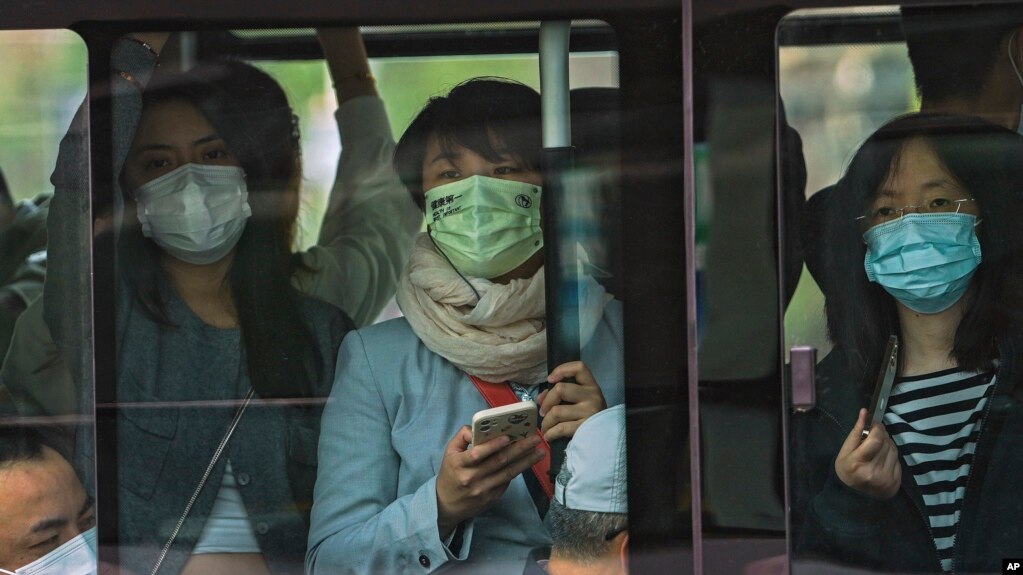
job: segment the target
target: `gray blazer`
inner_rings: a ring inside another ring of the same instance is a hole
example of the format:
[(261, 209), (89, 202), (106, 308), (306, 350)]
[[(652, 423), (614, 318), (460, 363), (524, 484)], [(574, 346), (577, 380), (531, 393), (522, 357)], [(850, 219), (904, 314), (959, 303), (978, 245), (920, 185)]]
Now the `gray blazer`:
[[(118, 432), (119, 518), (121, 565), (131, 572), (148, 573), (182, 513), (250, 384), (240, 349), (239, 330), (214, 328), (204, 323), (173, 295), (167, 305), (176, 327), (159, 326), (136, 307), (125, 305), (118, 319), (124, 325), (120, 340)], [(256, 399), (248, 407), (224, 455), (220, 459), (176, 539), (160, 572), (177, 573), (188, 559), (214, 503), (228, 458), (261, 550), (273, 573), (301, 573), (314, 483), (321, 404), (306, 405)], [(326, 396), (334, 369), (335, 351), (352, 323), (340, 310), (312, 298), (301, 297), (301, 309), (322, 356), (323, 379), (317, 383), (316, 396)]]
[[(424, 346), (403, 317), (353, 332), (342, 342), (334, 386), (323, 415), (317, 477), (306, 565), (310, 573), (424, 573), (440, 570), (471, 573), (519, 574), (531, 548), (551, 545), (549, 537), (521, 477), (515, 479), (496, 505), (462, 525), (461, 540), (444, 545), (437, 530), (436, 478), (446, 444), (460, 427), (470, 423), (473, 413), (489, 407), (462, 371)], [(623, 402), (621, 305), (615, 300), (608, 305), (603, 318), (582, 356), (602, 387), (608, 406)]]
[[(172, 293), (167, 308), (175, 327), (159, 326), (134, 306), (122, 284), (117, 285), (116, 320), (118, 353), (117, 468), (119, 482), (118, 507), (121, 566), (130, 572), (149, 573), (189, 499), (249, 384), (238, 330), (220, 330), (204, 324)], [(318, 424), (322, 408), (256, 400), (244, 416), (226, 453), (214, 469), (166, 559), (161, 573), (179, 573), (195, 544), (212, 507), (229, 458), (261, 551), (274, 573), (301, 573), (315, 471)], [(77, 252), (91, 241), (91, 224), (84, 215), (89, 207), (87, 159), (88, 129), (83, 107), (65, 136), (52, 180), (57, 191), (50, 205), (50, 276), (44, 288), (46, 322), (72, 374), (92, 374), (91, 326), (87, 315), (67, 311), (87, 308), (91, 305), (89, 260)], [(353, 323), (336, 307), (302, 296), (302, 313), (322, 356), (324, 377), (315, 393), (322, 397), (328, 393), (338, 345)], [(115, 73), (112, 86), (114, 174), (119, 174), (141, 112), (142, 102), (138, 89)], [(145, 84), (156, 64), (156, 56), (136, 42), (121, 39), (114, 48), (111, 65)], [(91, 476), (91, 433), (79, 433), (76, 457), (88, 480)], [(80, 405), (92, 405), (92, 381), (76, 381)], [(114, 199), (120, 212), (120, 194), (115, 192)]]

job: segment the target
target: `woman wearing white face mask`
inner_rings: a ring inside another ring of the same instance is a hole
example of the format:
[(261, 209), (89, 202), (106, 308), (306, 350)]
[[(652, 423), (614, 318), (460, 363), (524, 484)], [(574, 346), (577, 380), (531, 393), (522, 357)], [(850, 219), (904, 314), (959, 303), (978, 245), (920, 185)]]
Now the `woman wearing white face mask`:
[[(342, 104), (338, 117), (345, 143), (338, 179), (321, 234), (321, 244), (300, 255), (292, 252), (301, 177), (298, 125), (282, 90), (268, 74), (240, 62), (201, 63), (185, 74), (158, 76), (148, 82), (134, 69), (120, 73), (115, 88), (115, 115), (134, 101), (142, 108), (129, 148), (118, 122), (113, 151), (124, 156), (119, 182), (126, 203), (117, 236), (117, 399), (134, 407), (118, 411), (118, 507), (119, 559), (130, 572), (191, 573), (300, 573), (302, 568), (315, 468), (321, 401), (330, 388), (338, 344), (353, 324), (333, 303), (368, 323), (388, 298), (419, 218), (388, 162), (393, 143), (356, 30), (320, 34)], [(73, 130), (65, 141), (51, 220), (51, 238), (63, 238), (78, 220), (75, 206), (86, 194), (74, 195)], [(55, 280), (46, 295), (50, 326), (67, 357), (74, 358), (74, 342), (61, 322), (67, 318), (68, 283)], [(156, 40), (123, 39), (115, 52), (115, 65), (143, 61), (160, 47)], [(55, 248), (51, 274), (75, 271), (75, 242)]]
[(519, 573), (531, 547), (550, 544), (542, 519), (548, 500), (542, 468), (549, 452), (537, 435), (511, 443), (506, 435), (470, 448), (472, 415), (489, 406), (482, 393), (503, 393), (509, 402), (532, 398), (539, 405), (544, 439), (569, 438), (585, 418), (624, 399), (620, 354), (621, 308), (593, 279), (587, 279), (580, 308), (584, 363), (574, 361), (547, 372), (545, 339), (543, 251), (539, 206), (541, 200), (539, 94), (520, 83), (478, 78), (458, 85), (447, 96), (434, 98), (415, 119), (398, 144), (394, 162), (417, 203), (426, 209), (430, 232), (419, 236), (399, 286), (397, 299), (405, 317), (352, 333), (343, 343), (332, 396), (324, 412), (307, 566), (312, 573), (400, 573), (410, 567), (456, 572)]
[[(146, 572), (157, 565), (166, 573), (295, 572), (302, 552), (303, 512), (313, 479), (318, 410), (314, 407), (267, 407), (263, 400), (320, 397), (328, 390), (334, 348), (352, 324), (337, 310), (298, 293), (290, 281), (300, 263), (291, 256), (292, 230), (297, 212), (298, 140), (291, 112), (281, 90), (269, 76), (244, 63), (201, 64), (182, 76), (156, 77), (143, 94), (143, 111), (120, 181), (130, 195), (119, 243), (119, 266), (127, 288), (118, 309), (120, 402), (138, 402), (140, 408), (123, 412), (119, 433), (120, 492), (118, 504), (122, 563)], [(237, 401), (224, 408), (145, 408), (147, 402), (162, 400), (215, 401), (243, 399), (251, 389), (255, 393), (217, 462), (209, 464), (237, 414)], [(133, 452), (147, 453), (146, 461), (135, 461)], [(208, 485), (199, 485), (208, 467)]]
[[(1023, 411), (1019, 410), (1023, 354), (1020, 332), (1023, 243), (1017, 227), (1023, 218), (1023, 171), (1018, 168), (1023, 142), (1017, 134), (974, 118), (926, 114), (903, 117), (883, 126), (860, 148), (834, 193), (822, 229), (828, 232), (821, 242), (829, 333), (836, 349), (819, 366), (817, 410), (795, 419), (794, 518), (796, 554), (885, 572), (1001, 572), (1000, 558), (1023, 554), (1023, 525), (1014, 516), (1021, 500), (1017, 482), (1004, 480), (1023, 474)], [(882, 421), (875, 421), (863, 437), (867, 410), (889, 335), (898, 335), (900, 344), (895, 383)]]
[[(378, 96), (357, 29), (320, 30), (318, 34), (337, 90), (340, 107), (336, 114), (344, 146), (317, 243), (297, 256), (292, 281), (297, 289), (344, 310), (359, 326), (373, 322), (393, 295), (396, 281), (423, 219), (389, 164), (394, 144), (383, 103)], [(84, 114), (78, 114), (62, 144), (62, 160), (52, 178), (56, 189), (74, 190), (55, 204), (54, 240), (49, 247), (50, 269), (61, 269), (60, 280), (47, 283), (44, 297), (30, 306), (15, 334), (10, 356), (3, 366), (3, 377), (20, 412), (29, 415), (78, 414), (78, 406), (92, 401), (79, 396), (64, 365), (78, 366), (92, 362), (78, 334), (92, 329), (82, 323), (81, 314), (66, 311), (89, 306), (92, 298), (83, 287), (91, 278), (82, 247), (93, 232), (83, 214), (89, 210), (88, 186), (86, 165), (88, 137)], [(175, 253), (180, 262), (220, 259), (238, 237), (213, 245), (225, 233), (241, 234), (252, 200), (213, 207), (213, 217), (233, 220), (212, 225), (207, 232), (195, 219), (207, 217), (180, 202), (198, 197), (196, 184), (212, 170), (218, 186), (233, 177), (236, 189), (245, 170), (223, 171), (230, 161), (222, 150), (204, 151), (224, 142), (181, 143), (176, 150), (159, 137), (151, 138), (147, 152), (151, 166), (133, 165), (127, 160), (128, 150), (141, 151), (134, 137), (143, 109), (141, 90), (149, 83), (167, 35), (154, 33), (123, 38), (113, 47), (112, 64), (115, 70), (113, 106), (114, 169), (127, 192), (162, 175), (176, 181), (154, 183), (161, 188), (191, 182), (192, 194), (157, 198), (149, 194), (142, 202), (150, 205), (152, 218), (143, 213), (142, 231), (166, 253)], [(245, 134), (237, 144), (253, 149), (269, 138), (285, 138), (281, 144), (298, 145), (297, 123), (272, 136), (266, 133), (264, 123), (248, 122), (255, 132)], [(285, 187), (296, 200), (301, 179), (301, 162), (296, 160), (291, 167), (276, 167), (277, 172), (291, 171)], [(179, 222), (158, 211), (168, 209), (167, 202), (176, 202), (191, 218)], [(96, 205), (97, 231), (110, 230), (109, 207)], [(149, 135), (176, 133), (185, 126), (171, 119)], [(238, 112), (223, 117), (229, 125)], [(186, 255), (188, 249), (201, 251), (201, 255)], [(290, 211), (298, 206), (290, 203), (281, 207)], [(43, 311), (43, 299), (53, 302)], [(129, 213), (127, 223), (132, 226), (135, 218)], [(286, 233), (293, 234), (291, 219)], [(153, 238), (153, 221), (158, 231)]]

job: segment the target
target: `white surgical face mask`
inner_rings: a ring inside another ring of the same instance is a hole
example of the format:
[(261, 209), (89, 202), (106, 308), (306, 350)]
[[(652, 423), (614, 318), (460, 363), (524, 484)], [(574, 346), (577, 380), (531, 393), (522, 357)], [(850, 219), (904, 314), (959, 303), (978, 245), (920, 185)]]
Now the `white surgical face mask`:
[(93, 527), (68, 541), (42, 557), (28, 564), (17, 569), (13, 572), (0, 569), (0, 573), (11, 575), (94, 575), (98, 572), (97, 549), (97, 529)]
[(144, 236), (152, 238), (165, 252), (183, 261), (195, 264), (209, 264), (224, 258), (234, 247), (244, 230), (246, 220), (251, 214), (244, 171), (239, 167), (203, 165), (188, 163), (137, 188), (134, 193), (138, 204), (138, 216)]

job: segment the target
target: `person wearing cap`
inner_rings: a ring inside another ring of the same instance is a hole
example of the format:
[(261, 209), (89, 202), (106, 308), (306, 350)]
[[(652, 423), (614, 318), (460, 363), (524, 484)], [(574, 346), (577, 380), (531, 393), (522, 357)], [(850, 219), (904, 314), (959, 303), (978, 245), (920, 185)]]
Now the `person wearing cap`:
[(627, 573), (628, 526), (627, 507), (627, 479), (624, 405), (620, 404), (595, 414), (581, 424), (567, 449), (565, 462), (556, 479), (553, 499), (545, 521), (550, 531), (553, 544), (550, 550), (535, 548), (528, 559), (523, 575), (576, 575), (617, 575)]

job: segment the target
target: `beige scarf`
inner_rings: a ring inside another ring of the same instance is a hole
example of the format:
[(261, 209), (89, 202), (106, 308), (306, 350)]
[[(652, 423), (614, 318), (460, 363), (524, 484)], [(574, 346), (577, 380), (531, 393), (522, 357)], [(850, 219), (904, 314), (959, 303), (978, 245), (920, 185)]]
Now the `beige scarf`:
[[(513, 280), (506, 284), (497, 284), (482, 278), (462, 278), (436, 249), (426, 232), (418, 236), (398, 287), (396, 300), (413, 330), (428, 348), (468, 373), (492, 382), (512, 381), (525, 385), (534, 385), (547, 380), (544, 283), (543, 269), (530, 278)], [(584, 276), (580, 314), (581, 342), (588, 342), (601, 318), (605, 306), (612, 298), (591, 278)], [(479, 302), (469, 286), (467, 280), (479, 294)]]

